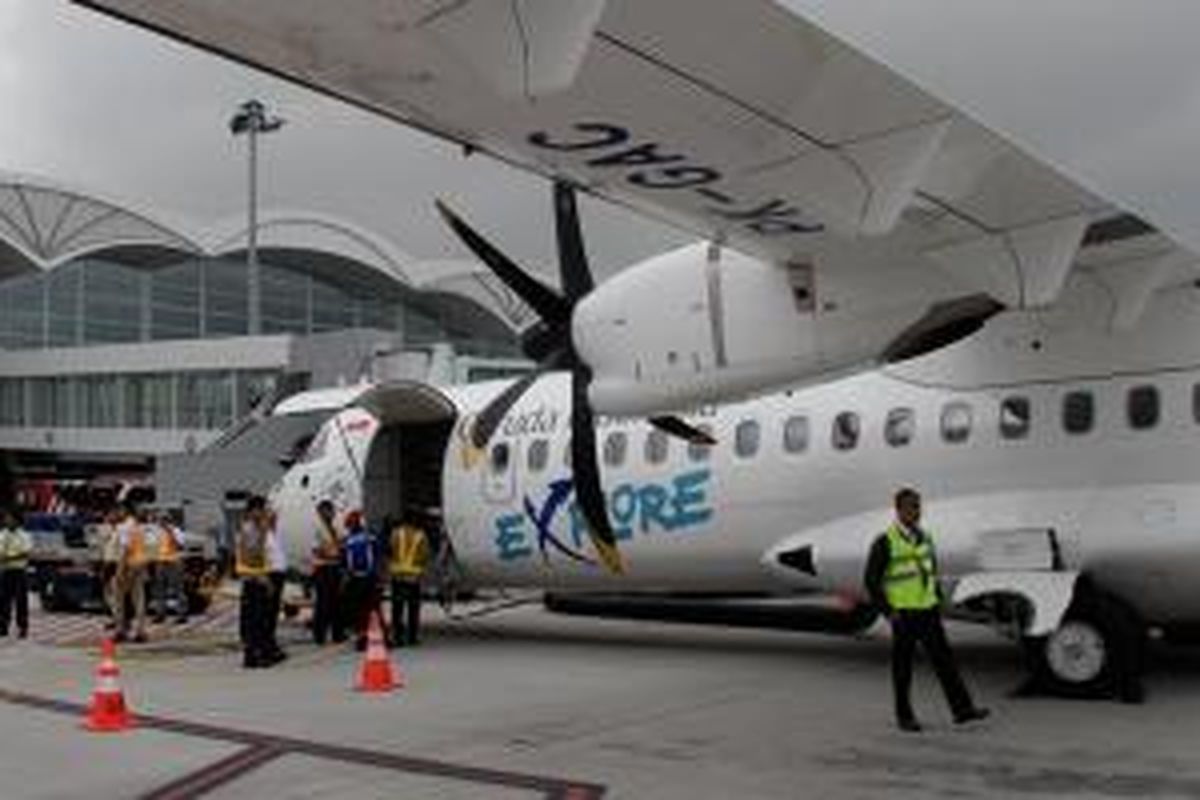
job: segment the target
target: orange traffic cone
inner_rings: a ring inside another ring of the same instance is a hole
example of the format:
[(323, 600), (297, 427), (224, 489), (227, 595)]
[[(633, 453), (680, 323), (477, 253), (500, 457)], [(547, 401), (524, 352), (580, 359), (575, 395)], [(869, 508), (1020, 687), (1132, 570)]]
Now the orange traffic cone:
[(119, 684), (119, 669), (115, 660), (115, 646), (112, 638), (104, 638), (102, 646), (102, 654), (100, 663), (96, 671), (96, 681), (88, 713), (83, 725), (88, 730), (100, 732), (116, 732), (128, 729), (132, 726), (132, 721)]
[(385, 645), (379, 618), (372, 614), (368, 634), (368, 644), (355, 689), (362, 692), (383, 693), (403, 686), (403, 680), (398, 668), (394, 674), (389, 654)]

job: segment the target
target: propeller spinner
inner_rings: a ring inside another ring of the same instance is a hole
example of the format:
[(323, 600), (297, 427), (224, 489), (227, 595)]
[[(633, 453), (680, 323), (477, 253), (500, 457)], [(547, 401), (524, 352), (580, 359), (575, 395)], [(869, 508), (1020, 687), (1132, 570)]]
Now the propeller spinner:
[[(587, 525), (589, 537), (604, 567), (619, 574), (624, 568), (603, 493), (596, 445), (595, 414), (588, 396), (593, 372), (577, 353), (572, 340), (571, 321), (575, 306), (595, 286), (586, 257), (573, 186), (556, 180), (553, 191), (561, 293), (543, 284), (509, 259), (440, 200), (436, 205), (443, 218), (463, 243), (539, 316), (540, 321), (521, 342), (526, 355), (538, 363), (538, 368), (508, 386), (479, 413), (470, 434), (472, 444), (479, 449), (486, 446), (508, 412), (541, 375), (550, 370), (565, 369), (571, 373), (571, 460), (577, 504)], [(689, 441), (713, 444), (711, 437), (675, 416), (656, 416), (649, 421), (658, 428)]]

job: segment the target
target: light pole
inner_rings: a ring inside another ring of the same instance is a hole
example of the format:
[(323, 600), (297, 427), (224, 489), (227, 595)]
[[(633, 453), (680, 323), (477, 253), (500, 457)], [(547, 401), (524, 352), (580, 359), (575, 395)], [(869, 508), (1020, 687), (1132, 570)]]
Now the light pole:
[(257, 335), (262, 332), (261, 317), (261, 281), (257, 250), (257, 135), (277, 131), (284, 125), (284, 119), (267, 113), (265, 105), (258, 100), (252, 99), (243, 102), (229, 122), (230, 132), (236, 136), (247, 133), (249, 144), (248, 173), (248, 197), (247, 294), (249, 335)]

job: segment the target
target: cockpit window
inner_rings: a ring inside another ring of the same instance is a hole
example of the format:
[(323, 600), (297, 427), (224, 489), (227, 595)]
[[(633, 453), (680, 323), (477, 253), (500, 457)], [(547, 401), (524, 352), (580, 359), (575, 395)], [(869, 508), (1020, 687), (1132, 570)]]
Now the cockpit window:
[(318, 461), (324, 457), (329, 437), (329, 427), (322, 427), (308, 445), (300, 461), (302, 463), (310, 463)]
[(511, 453), (510, 446), (507, 442), (501, 442), (493, 445), (490, 452), (489, 462), (492, 473), (497, 475), (506, 472), (509, 466)]

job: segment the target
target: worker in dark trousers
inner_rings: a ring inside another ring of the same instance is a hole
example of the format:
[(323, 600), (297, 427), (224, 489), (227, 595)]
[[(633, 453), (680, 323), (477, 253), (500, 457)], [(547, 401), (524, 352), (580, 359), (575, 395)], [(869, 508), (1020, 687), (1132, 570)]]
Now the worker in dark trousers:
[(6, 510), (0, 519), (0, 636), (8, 636), (14, 609), (19, 639), (27, 638), (29, 629), (27, 571), (32, 544), (31, 537), (20, 525), (15, 515)]
[(268, 656), (272, 663), (285, 660), (288, 656), (279, 645), (277, 635), (278, 623), (282, 607), (282, 596), (286, 581), (287, 565), (286, 551), (274, 512), (269, 509), (266, 513), (268, 524), (268, 530), (266, 542), (269, 587), (270, 591), (266, 617), (266, 636)]
[(934, 545), (931, 535), (920, 527), (921, 497), (913, 488), (903, 488), (894, 497), (896, 521), (875, 540), (870, 552), (864, 582), (874, 604), (891, 622), (893, 634), (892, 671), (896, 721), (901, 730), (915, 732), (922, 730), (912, 708), (910, 695), (913, 660), (917, 643), (922, 645), (931, 661), (957, 724), (985, 718), (989, 710), (975, 706), (960, 675), (945, 635), (940, 613), (941, 596)]
[(346, 576), (346, 606), (356, 639), (355, 646), (360, 652), (366, 648), (369, 623), (372, 615), (380, 613), (378, 563), (375, 540), (367, 529), (360, 512), (354, 511), (348, 513), (345, 522), (347, 534), (344, 545), (344, 560)]
[(317, 507), (312, 557), (315, 598), (312, 627), (313, 640), (321, 646), (330, 634), (335, 644), (345, 640), (344, 614), (340, 608), (340, 597), (342, 589), (342, 537), (337, 529), (334, 504), (328, 500), (322, 500)]
[(389, 564), (391, 600), (391, 639), (396, 646), (417, 644), (419, 640), (420, 613), (422, 596), (422, 580), (429, 558), (429, 547), (428, 538), (415, 511), (407, 511), (400, 523), (390, 528), (389, 543)]
[(269, 566), (267, 556), (267, 538), (271, 527), (264, 497), (255, 496), (248, 501), (245, 518), (240, 527), (235, 547), (237, 576), (241, 579), (240, 620), (243, 648), (243, 666), (250, 669), (268, 667), (274, 664), (269, 649), (267, 618), (270, 602)]

